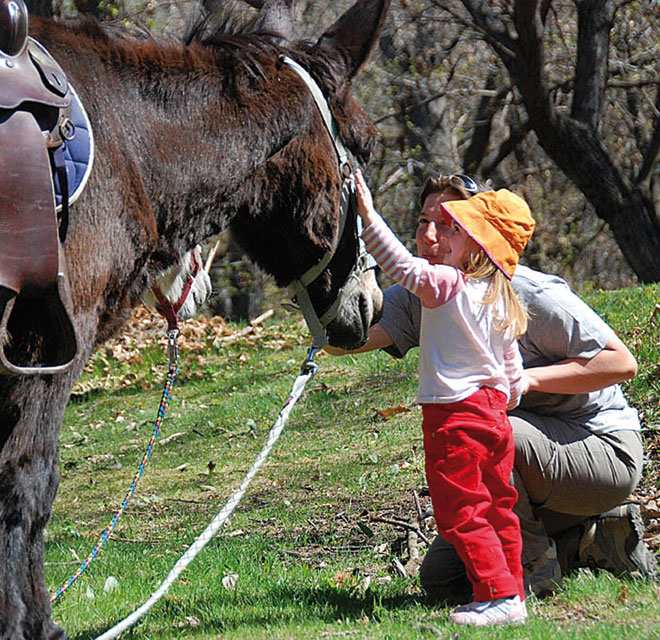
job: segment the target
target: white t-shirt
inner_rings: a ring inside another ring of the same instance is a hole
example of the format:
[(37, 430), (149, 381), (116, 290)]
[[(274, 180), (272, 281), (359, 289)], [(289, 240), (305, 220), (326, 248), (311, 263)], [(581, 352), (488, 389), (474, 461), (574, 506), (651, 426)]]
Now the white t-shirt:
[[(463, 400), (483, 387), (490, 387), (500, 391), (510, 398), (510, 383), (505, 370), (505, 354), (515, 345), (515, 341), (493, 327), (492, 305), (482, 305), (482, 301), (487, 293), (488, 280), (466, 280), (464, 285), (458, 292), (442, 305), (430, 308), (422, 305), (420, 339), (418, 403), (445, 403)], [(520, 377), (522, 362), (518, 355), (520, 371), (515, 373)], [(515, 354), (509, 352), (509, 358), (516, 358)]]
[[(519, 264), (512, 281), (514, 289), (529, 312), (528, 329), (519, 342), (525, 368), (541, 366), (576, 357), (591, 358), (600, 352), (615, 334), (609, 326), (557, 276), (544, 274)], [(612, 385), (600, 390), (583, 394), (556, 394), (531, 392), (522, 397), (520, 408), (543, 415), (550, 415), (583, 425), (594, 433), (604, 433), (622, 430), (640, 430), (638, 412), (628, 405), (619, 385)], [(421, 323), (420, 301), (398, 284), (385, 291), (383, 315), (379, 323), (395, 343), (384, 350), (396, 357), (402, 357), (412, 348), (419, 345), (419, 335)]]
[(483, 304), (489, 284), (489, 279), (467, 279), (461, 271), (449, 265), (432, 265), (428, 261), (412, 256), (381, 219), (367, 226), (362, 235), (367, 248), (384, 270), (418, 297), (422, 304), (421, 320), (418, 403), (446, 403), (460, 401), (470, 396), (483, 387), (495, 388), (505, 394), (511, 406), (517, 406), (520, 397), (522, 382), (522, 359), (515, 339), (510, 333), (496, 329), (496, 312), (502, 313), (499, 304)]

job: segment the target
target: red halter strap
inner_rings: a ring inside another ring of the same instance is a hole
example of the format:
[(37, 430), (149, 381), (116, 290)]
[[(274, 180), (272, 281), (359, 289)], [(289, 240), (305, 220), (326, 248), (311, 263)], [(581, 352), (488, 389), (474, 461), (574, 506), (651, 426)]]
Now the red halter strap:
[(168, 323), (168, 331), (178, 330), (178, 312), (186, 301), (194, 283), (195, 278), (199, 273), (201, 266), (197, 261), (195, 257), (194, 251), (190, 251), (191, 267), (191, 273), (185, 284), (179, 299), (174, 303), (167, 299), (158, 285), (154, 283), (152, 290), (158, 302), (157, 310), (161, 313)]

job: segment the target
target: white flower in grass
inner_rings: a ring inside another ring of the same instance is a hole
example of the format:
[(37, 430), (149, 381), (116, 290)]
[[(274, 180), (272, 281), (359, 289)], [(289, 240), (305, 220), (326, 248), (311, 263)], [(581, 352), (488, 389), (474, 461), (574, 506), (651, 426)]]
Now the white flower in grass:
[(239, 578), (238, 574), (228, 574), (222, 578), (222, 583), (223, 587), (227, 590), (234, 590), (236, 587)]
[(119, 589), (119, 583), (117, 579), (113, 576), (109, 576), (106, 580), (104, 586), (104, 592), (107, 593)]

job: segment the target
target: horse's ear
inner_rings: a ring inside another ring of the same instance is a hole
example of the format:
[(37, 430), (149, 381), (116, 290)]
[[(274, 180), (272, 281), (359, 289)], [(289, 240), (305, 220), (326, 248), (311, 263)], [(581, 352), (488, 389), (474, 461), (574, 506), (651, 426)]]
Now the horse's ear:
[(357, 0), (354, 5), (343, 14), (321, 37), (318, 42), (318, 46), (325, 47), (330, 46), (345, 53), (349, 62), (348, 77), (352, 78), (357, 72), (367, 59), (375, 43), (381, 32), (388, 8), (391, 0)]
[(255, 26), (254, 32), (260, 34), (269, 36), (286, 41), (292, 41), (295, 37), (293, 0), (268, 0), (263, 6), (258, 15)]

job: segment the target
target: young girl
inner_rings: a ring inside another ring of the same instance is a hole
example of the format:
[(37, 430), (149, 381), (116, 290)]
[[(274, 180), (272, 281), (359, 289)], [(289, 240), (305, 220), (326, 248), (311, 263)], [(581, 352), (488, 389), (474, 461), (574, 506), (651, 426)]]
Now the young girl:
[(358, 210), (365, 226), (362, 238), (382, 270), (421, 299), (422, 306), (418, 400), (422, 406), (426, 473), (438, 529), (443, 538), (454, 545), (465, 565), (473, 588), (474, 601), (451, 612), (450, 619), (457, 624), (485, 625), (523, 623), (527, 617), (521, 561), (522, 546), (519, 522), (512, 509), (518, 496), (510, 481), (514, 458), (514, 441), (506, 410), (517, 405), (524, 390), (522, 363), (516, 340), (526, 329), (527, 316), (509, 284), (520, 255), (533, 231), (534, 223), (525, 201), (507, 190), (490, 191), (462, 200), (443, 203), (429, 196), (419, 219), (420, 230), (433, 226), (444, 249), (443, 264), (431, 264), (421, 255), (415, 258), (396, 238), (373, 207), (371, 195), (360, 172), (356, 171)]

